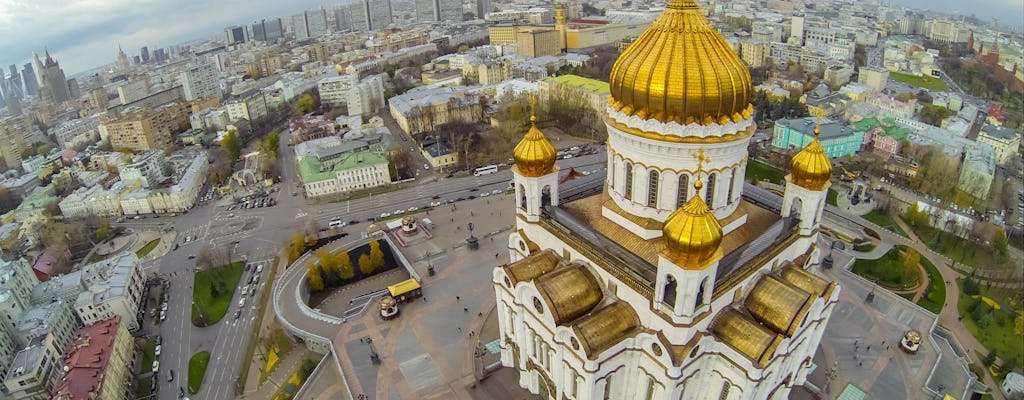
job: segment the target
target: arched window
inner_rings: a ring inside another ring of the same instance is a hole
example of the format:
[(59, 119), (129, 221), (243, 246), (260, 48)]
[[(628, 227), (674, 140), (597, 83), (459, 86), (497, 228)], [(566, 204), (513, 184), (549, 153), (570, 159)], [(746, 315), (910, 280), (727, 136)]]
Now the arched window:
[(543, 187), (541, 195), (542, 199), (541, 200), (541, 206), (544, 207), (549, 206), (551, 203), (551, 187), (547, 185)]
[(689, 186), (688, 177), (685, 173), (681, 173), (678, 177), (677, 200), (677, 208), (685, 204), (688, 199), (688, 194)]
[(725, 381), (727, 382), (723, 382), (723, 385), (720, 393), (719, 400), (727, 400), (729, 397), (731, 387), (730, 386), (729, 382)]
[(707, 289), (708, 279), (709, 278), (705, 277), (700, 284), (695, 300), (695, 304), (694, 309), (696, 309), (705, 304), (704, 300), (706, 289)]
[(648, 176), (648, 186), (647, 207), (657, 207), (657, 202), (659, 186), (659, 172), (655, 170), (650, 170)]
[(521, 184), (517, 187), (519, 188), (518, 192), (520, 197), (520, 208), (521, 208), (525, 210), (527, 206), (527, 201), (526, 194), (524, 186)]
[(727, 202), (732, 203), (734, 200), (733, 195), (736, 182), (736, 176), (738, 173), (738, 168), (731, 169), (731, 176), (729, 185), (728, 189)]
[(664, 286), (664, 291), (662, 299), (663, 303), (673, 308), (675, 307), (676, 296), (677, 290), (677, 282), (672, 275), (666, 275), (666, 282)]
[(633, 164), (627, 161), (625, 164), (624, 172), (625, 170), (623, 194), (627, 200), (632, 200), (633, 172)]
[(708, 176), (706, 193), (705, 202), (709, 208), (714, 208), (713, 202), (714, 200), (715, 185), (716, 179), (717, 174), (709, 174)]

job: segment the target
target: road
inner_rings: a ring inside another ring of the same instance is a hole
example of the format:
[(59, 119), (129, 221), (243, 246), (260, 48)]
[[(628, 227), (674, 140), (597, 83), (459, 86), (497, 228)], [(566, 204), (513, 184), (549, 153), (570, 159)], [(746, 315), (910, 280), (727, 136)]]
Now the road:
[[(252, 265), (274, 259), (281, 245), (297, 230), (312, 220), (325, 229), (331, 219), (340, 218), (346, 221), (362, 221), (414, 207), (423, 208), (434, 202), (450, 201), (505, 190), (512, 178), (511, 171), (505, 169), (491, 175), (445, 178), (439, 174), (427, 173), (415, 181), (401, 184), (397, 191), (336, 203), (317, 204), (300, 196), (290, 196), (297, 183), (293, 148), (288, 146), (289, 134), (285, 130), (280, 141), (281, 170), (283, 181), (277, 186), (281, 191), (272, 194), (277, 201), (276, 206), (226, 211), (232, 200), (226, 198), (200, 205), (186, 213), (173, 217), (131, 219), (114, 225), (139, 230), (159, 230), (171, 225), (177, 232), (178, 249), (169, 252), (157, 261), (145, 263), (142, 268), (148, 277), (161, 277), (167, 284), (166, 298), (168, 303), (167, 319), (158, 325), (153, 323), (148, 310), (161, 305), (149, 302), (141, 335), (162, 337), (157, 399), (164, 400), (178, 399), (179, 391), (187, 385), (188, 360), (196, 351), (210, 351), (212, 355), (201, 390), (192, 399), (224, 399), (233, 397), (244, 352), (248, 345), (256, 312), (254, 301), (270, 284), (261, 278), (255, 296), (249, 296), (240, 318), (234, 320), (241, 289), (247, 283), (251, 272), (244, 273), (225, 317), (213, 326), (200, 328), (191, 324), (195, 260), (189, 256), (199, 255), (203, 247), (232, 248), (233, 260), (245, 259)], [(577, 171), (600, 172), (605, 165), (604, 151), (598, 153), (559, 161), (563, 171), (575, 167)], [(170, 370), (174, 371), (174, 382), (167, 382)], [(156, 298), (158, 288), (149, 296)], [(189, 235), (195, 239), (185, 243)]]

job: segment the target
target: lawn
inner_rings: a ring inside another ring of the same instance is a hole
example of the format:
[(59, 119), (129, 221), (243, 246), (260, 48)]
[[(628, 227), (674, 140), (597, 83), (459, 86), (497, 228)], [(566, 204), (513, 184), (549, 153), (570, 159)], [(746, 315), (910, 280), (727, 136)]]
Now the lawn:
[(750, 160), (747, 165), (745, 177), (747, 181), (768, 181), (777, 184), (783, 184), (786, 173), (774, 167), (755, 160)]
[(195, 276), (193, 295), (192, 320), (193, 324), (199, 327), (209, 326), (215, 324), (221, 320), (230, 308), (233, 295), (238, 285), (239, 280), (243, 273), (244, 261), (239, 261), (231, 264), (197, 272)]
[(826, 200), (827, 205), (837, 206), (837, 193), (834, 189), (829, 189), (827, 193)]
[[(142, 347), (142, 358), (140, 371), (140, 375), (150, 372), (152, 366), (152, 362), (155, 360), (155, 348), (156, 344), (155, 339), (151, 338), (147, 338), (145, 342)], [(148, 393), (148, 386), (147, 391)]]
[(987, 268), (1000, 265), (1005, 261), (1001, 255), (989, 246), (985, 246), (960, 238), (955, 235), (927, 226), (916, 226), (904, 220), (923, 243), (933, 250), (945, 256), (958, 263), (976, 267)]
[(195, 394), (200, 390), (211, 354), (207, 351), (202, 351), (193, 355), (189, 360), (188, 373), (188, 390), (189, 394)]
[(137, 251), (136, 250), (136, 254), (139, 259), (143, 258), (151, 252), (159, 243), (161, 239), (157, 238), (149, 242), (144, 246)]
[(905, 231), (904, 232), (891, 216), (877, 210), (872, 210), (871, 212), (862, 216), (864, 219), (904, 237), (908, 237)]
[(906, 246), (896, 246), (880, 258), (875, 260), (859, 259), (854, 263), (852, 271), (857, 274), (870, 280), (878, 282), (881, 286), (897, 289), (905, 289), (913, 287), (918, 284), (921, 277), (917, 268), (908, 269), (904, 267), (902, 251)]
[(897, 80), (908, 84), (914, 86), (936, 91), (947, 91), (948, 87), (942, 79), (938, 77), (919, 76), (895, 72), (890, 72), (890, 77)]
[(920, 261), (928, 276), (929, 282), (927, 287), (922, 297), (918, 300), (917, 304), (926, 309), (938, 315), (944, 306), (946, 293), (946, 285), (940, 273), (935, 265), (925, 257), (922, 256)]
[(135, 398), (140, 399), (148, 397), (151, 393), (152, 383), (153, 378), (150, 376), (146, 376), (148, 377), (137, 379), (134, 392), (135, 394)]
[(298, 370), (295, 371), (286, 381), (284, 385), (275, 394), (273, 399), (278, 400), (289, 400), (293, 399), (294, 395), (302, 386), (315, 369), (317, 364), (315, 361), (309, 360), (308, 359), (303, 361)]
[[(971, 305), (977, 301), (975, 297), (964, 292), (964, 279), (957, 279), (957, 283), (961, 289), (958, 304), (958, 312), (962, 318), (962, 322), (977, 340), (988, 349), (996, 351), (998, 358), (1004, 361), (1014, 358), (1019, 361), (1024, 359), (1024, 346), (1021, 346), (1021, 336), (1014, 333), (1014, 318), (1011, 310), (1005, 306), (1010, 298), (1020, 298), (1020, 294), (1011, 289), (995, 288), (988, 288), (983, 284), (979, 285), (979, 295), (990, 298), (1004, 305), (1001, 310), (995, 310), (981, 302), (978, 307), (983, 307), (980, 313), (986, 320), (980, 325), (988, 324), (984, 328), (979, 326), (979, 322), (970, 311)], [(1018, 302), (1016, 309), (1020, 307)]]

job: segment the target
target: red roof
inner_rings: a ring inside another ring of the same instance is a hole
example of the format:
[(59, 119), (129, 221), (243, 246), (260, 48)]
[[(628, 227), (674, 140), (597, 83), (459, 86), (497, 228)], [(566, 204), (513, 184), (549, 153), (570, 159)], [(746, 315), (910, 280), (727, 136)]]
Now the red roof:
[(120, 316), (111, 318), (80, 329), (74, 341), (69, 345), (64, 358), (65, 366), (54, 390), (54, 399), (63, 400), (90, 400), (95, 398), (101, 391), (107, 369), (120, 323)]

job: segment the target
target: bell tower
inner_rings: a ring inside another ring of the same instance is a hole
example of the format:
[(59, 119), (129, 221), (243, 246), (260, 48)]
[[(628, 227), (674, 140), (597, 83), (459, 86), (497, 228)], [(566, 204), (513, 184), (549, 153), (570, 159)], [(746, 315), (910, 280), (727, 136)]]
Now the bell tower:
[(830, 184), (829, 180), (832, 172), (832, 166), (819, 140), (822, 113), (818, 111), (817, 116), (818, 120), (814, 130), (815, 138), (803, 149), (793, 157), (792, 162), (791, 173), (785, 177), (786, 184), (781, 213), (782, 217), (795, 217), (799, 219), (799, 228), (801, 236), (810, 236), (819, 227)]
[(537, 222), (545, 206), (558, 206), (558, 168), (555, 164), (557, 151), (540, 129), (536, 125), (536, 118), (535, 114), (536, 100), (532, 95), (530, 99), (531, 111), (531, 127), (514, 149), (514, 155), (515, 164), (512, 170), (515, 189), (517, 215), (529, 222)]

